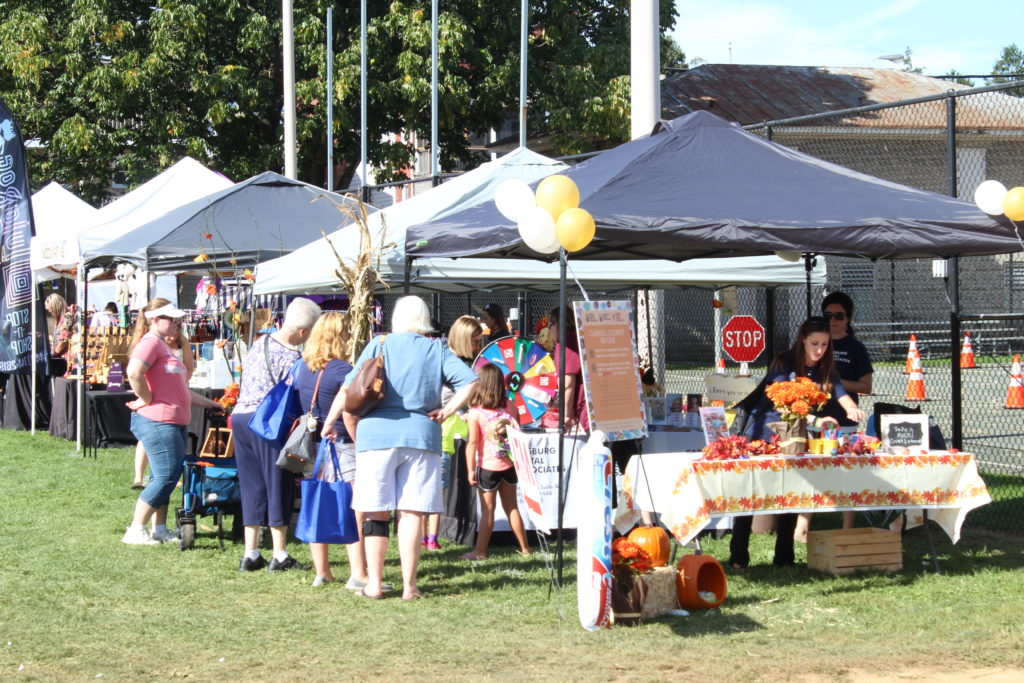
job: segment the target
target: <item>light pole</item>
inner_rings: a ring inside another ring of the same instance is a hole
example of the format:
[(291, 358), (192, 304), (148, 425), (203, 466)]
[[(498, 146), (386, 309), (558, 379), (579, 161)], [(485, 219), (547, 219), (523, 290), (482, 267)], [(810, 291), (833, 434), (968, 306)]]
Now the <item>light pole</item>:
[(294, 60), (294, 41), (292, 0), (282, 0), (283, 67), (283, 111), (284, 133), (284, 157), (285, 177), (296, 180), (296, 128)]

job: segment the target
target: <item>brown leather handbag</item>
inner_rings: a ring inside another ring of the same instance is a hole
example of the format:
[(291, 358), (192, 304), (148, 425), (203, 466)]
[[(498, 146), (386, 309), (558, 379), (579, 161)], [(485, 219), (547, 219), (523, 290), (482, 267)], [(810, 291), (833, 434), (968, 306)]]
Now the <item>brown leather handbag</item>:
[(376, 354), (364, 362), (357, 371), (353, 380), (346, 389), (344, 408), (345, 412), (361, 417), (373, 411), (386, 395), (386, 385), (385, 362), (383, 353), (386, 335), (382, 335), (380, 340)]

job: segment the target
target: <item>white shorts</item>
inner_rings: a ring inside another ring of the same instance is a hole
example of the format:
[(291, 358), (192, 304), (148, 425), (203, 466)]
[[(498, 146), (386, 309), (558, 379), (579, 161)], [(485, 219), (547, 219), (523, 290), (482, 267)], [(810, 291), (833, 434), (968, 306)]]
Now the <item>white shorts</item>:
[[(335, 442), (335, 446), (341, 472), (341, 480), (348, 482), (354, 481), (356, 464), (355, 455), (355, 446), (353, 442), (344, 443), (340, 442)], [(331, 459), (332, 458), (326, 457), (317, 478), (324, 481), (334, 482), (339, 480)]]
[(404, 510), (429, 514), (443, 511), (443, 501), (440, 483), (440, 454), (417, 448), (398, 447), (389, 449), (361, 451), (356, 454), (356, 483), (354, 487), (353, 508), (361, 512), (375, 512), (395, 510)]

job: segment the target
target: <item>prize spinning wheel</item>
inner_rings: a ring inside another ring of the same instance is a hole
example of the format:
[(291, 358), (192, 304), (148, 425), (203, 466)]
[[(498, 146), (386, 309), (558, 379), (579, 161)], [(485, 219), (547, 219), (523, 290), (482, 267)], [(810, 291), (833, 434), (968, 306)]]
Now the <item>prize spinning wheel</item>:
[(558, 376), (553, 360), (544, 347), (530, 340), (517, 337), (507, 337), (490, 343), (482, 350), (474, 364), (474, 369), (490, 364), (496, 365), (502, 372), (505, 378), (506, 392), (512, 414), (522, 427), (535, 422), (547, 411), (549, 404), (557, 394)]

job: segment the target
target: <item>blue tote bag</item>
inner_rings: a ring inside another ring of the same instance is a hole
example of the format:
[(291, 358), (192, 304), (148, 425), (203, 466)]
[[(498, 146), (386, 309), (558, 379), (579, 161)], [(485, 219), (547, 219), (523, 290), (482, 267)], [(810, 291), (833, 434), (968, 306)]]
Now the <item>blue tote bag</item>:
[[(322, 438), (312, 476), (301, 481), (301, 508), (296, 525), (295, 536), (302, 541), (309, 543), (347, 544), (356, 542), (359, 538), (355, 514), (352, 508), (352, 488), (350, 483), (341, 480), (341, 470), (334, 441)], [(317, 479), (327, 457), (331, 458), (336, 482)]]
[[(293, 385), (299, 364), (305, 362), (300, 358), (292, 367), (288, 374), (274, 385), (257, 408), (250, 419), (249, 426), (254, 434), (276, 445), (279, 449), (284, 446), (295, 419), (303, 412), (298, 394)], [(265, 343), (265, 360), (270, 370), (269, 354)]]

